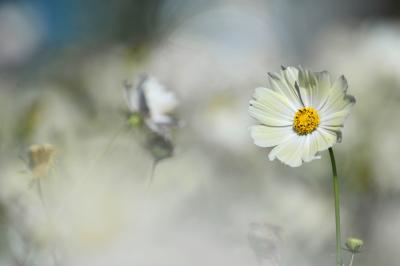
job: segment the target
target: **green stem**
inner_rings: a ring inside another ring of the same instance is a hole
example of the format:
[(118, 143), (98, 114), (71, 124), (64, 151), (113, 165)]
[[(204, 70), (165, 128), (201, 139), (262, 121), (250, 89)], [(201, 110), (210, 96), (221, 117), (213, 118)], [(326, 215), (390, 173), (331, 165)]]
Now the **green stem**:
[(356, 254), (352, 253), (351, 260), (349, 266), (352, 266), (353, 265), (354, 257), (354, 255)]
[(341, 236), (340, 215), (340, 198), (339, 185), (339, 181), (337, 173), (336, 164), (334, 155), (333, 150), (332, 148), (329, 148), (330, 160), (331, 160), (333, 176), (334, 201), (335, 211), (336, 234), (336, 265), (338, 266), (342, 266), (341, 245)]
[(153, 158), (148, 180), (148, 182), (147, 186), (150, 187), (152, 184), (154, 178), (155, 172), (157, 165), (158, 161), (154, 159)]

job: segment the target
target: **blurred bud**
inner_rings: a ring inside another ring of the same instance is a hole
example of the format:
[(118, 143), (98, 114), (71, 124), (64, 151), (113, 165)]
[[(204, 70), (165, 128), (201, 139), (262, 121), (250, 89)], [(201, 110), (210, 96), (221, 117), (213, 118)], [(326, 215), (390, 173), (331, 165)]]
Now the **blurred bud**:
[(55, 152), (55, 148), (50, 144), (37, 144), (30, 146), (28, 151), (29, 167), (32, 172), (34, 180), (40, 178), (47, 176), (54, 163)]
[(154, 161), (157, 162), (162, 160), (173, 156), (174, 146), (172, 142), (168, 139), (163, 137), (163, 136), (156, 134), (154, 134), (154, 135), (148, 138), (148, 140), (147, 147), (153, 157)]
[(353, 238), (348, 238), (346, 242), (346, 246), (349, 251), (353, 253), (358, 253), (362, 247), (364, 243), (363, 242), (361, 239)]

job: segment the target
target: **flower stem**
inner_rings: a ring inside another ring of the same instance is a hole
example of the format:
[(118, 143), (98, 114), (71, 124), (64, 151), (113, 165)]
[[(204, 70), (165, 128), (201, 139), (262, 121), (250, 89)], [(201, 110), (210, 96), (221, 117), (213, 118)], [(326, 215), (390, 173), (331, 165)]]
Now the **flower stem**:
[(330, 158), (332, 166), (333, 178), (334, 201), (335, 211), (336, 234), (336, 265), (338, 266), (342, 266), (341, 247), (341, 236), (340, 215), (340, 200), (339, 181), (337, 173), (337, 172), (335, 159), (332, 147), (329, 150)]
[(352, 266), (353, 265), (354, 257), (354, 255), (356, 254), (352, 253), (351, 260), (349, 266)]
[(148, 180), (148, 182), (147, 186), (150, 187), (152, 184), (154, 178), (155, 172), (157, 165), (158, 161), (154, 159), (153, 158)]

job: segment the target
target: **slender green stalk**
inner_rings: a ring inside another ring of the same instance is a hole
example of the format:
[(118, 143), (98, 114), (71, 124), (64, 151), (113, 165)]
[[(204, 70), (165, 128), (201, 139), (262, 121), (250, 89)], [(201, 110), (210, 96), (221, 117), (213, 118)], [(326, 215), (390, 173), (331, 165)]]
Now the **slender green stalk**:
[(333, 178), (334, 202), (335, 210), (336, 235), (336, 265), (338, 266), (342, 266), (341, 245), (341, 236), (340, 215), (340, 196), (339, 185), (339, 181), (337, 173), (336, 164), (333, 149), (329, 147), (330, 161), (331, 159)]
[(153, 158), (152, 162), (149, 176), (147, 185), (149, 188), (152, 184), (154, 178), (155, 172), (157, 165), (158, 161), (154, 159)]
[(91, 173), (95, 167), (98, 162), (109, 152), (112, 146), (116, 140), (125, 129), (126, 128), (126, 124), (125, 123), (120, 126), (108, 142), (104, 150), (98, 154), (97, 155), (91, 163), (87, 169), (86, 172), (81, 180), (82, 184), (85, 180), (86, 182), (86, 179)]
[(353, 265), (354, 257), (355, 253), (352, 253), (351, 260), (349, 266), (352, 266)]

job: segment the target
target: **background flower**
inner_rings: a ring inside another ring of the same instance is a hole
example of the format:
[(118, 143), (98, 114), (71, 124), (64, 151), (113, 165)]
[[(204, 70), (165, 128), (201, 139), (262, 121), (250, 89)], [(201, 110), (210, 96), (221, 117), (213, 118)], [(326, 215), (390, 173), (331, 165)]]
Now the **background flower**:
[(168, 91), (165, 87), (160, 84), (156, 78), (145, 75), (142, 75), (136, 86), (126, 84), (125, 91), (128, 105), (131, 112), (138, 112), (145, 117), (144, 118), (149, 120), (147, 123), (151, 128), (164, 125), (170, 125), (174, 123), (173, 114), (175, 112), (178, 105), (178, 101), (175, 95), (172, 91)]

